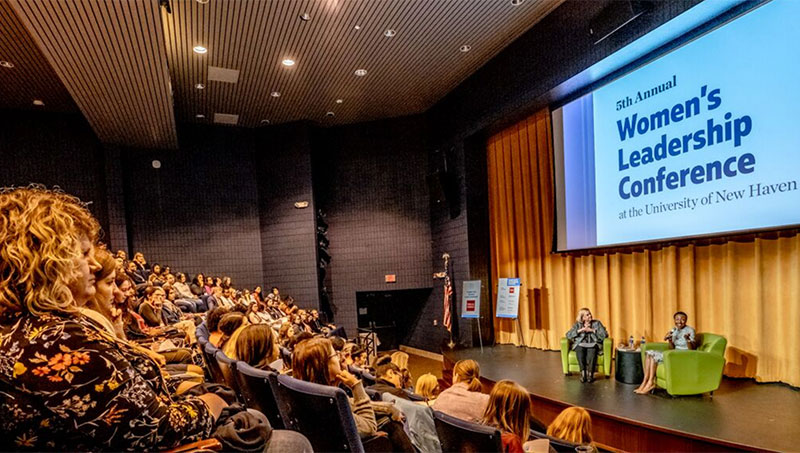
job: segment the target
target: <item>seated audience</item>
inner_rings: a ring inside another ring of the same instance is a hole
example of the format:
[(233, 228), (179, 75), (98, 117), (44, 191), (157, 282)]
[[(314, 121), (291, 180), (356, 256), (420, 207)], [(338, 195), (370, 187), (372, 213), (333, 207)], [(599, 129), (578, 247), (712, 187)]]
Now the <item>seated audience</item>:
[(546, 429), (544, 425), (533, 417), (529, 392), (512, 380), (501, 380), (493, 388), (489, 396), (489, 401), (483, 416), (482, 423), (499, 429), (502, 434), (503, 451), (511, 453), (523, 453), (523, 444), (528, 440), (531, 428), (542, 433)]
[(413, 379), (408, 369), (408, 365), (409, 355), (402, 351), (395, 351), (391, 356), (391, 361), (401, 370), (402, 376), (401, 388), (413, 391), (412, 382)]
[(262, 324), (248, 325), (244, 328), (236, 341), (236, 357), (240, 360), (258, 369), (272, 371), (280, 371), (280, 368), (275, 369), (270, 365), (275, 363), (280, 357), (280, 353), (273, 329), (266, 325)]
[(583, 407), (569, 407), (561, 412), (549, 426), (546, 435), (561, 439), (576, 444), (589, 445), (593, 446), (591, 420), (589, 413)]
[(200, 297), (200, 296), (208, 294), (205, 289), (205, 283), (203, 274), (200, 273), (196, 274), (189, 287), (192, 294), (196, 297)]
[(376, 375), (377, 379), (376, 383), (367, 388), (383, 393), (389, 393), (403, 399), (409, 400), (408, 394), (402, 389), (403, 374), (401, 370), (392, 362), (392, 358), (388, 356), (383, 356), (376, 364)]
[[(674, 313), (673, 319), (675, 327), (668, 332), (664, 339), (668, 343), (669, 349), (690, 350), (696, 349), (696, 336), (694, 328), (687, 325), (688, 315), (681, 311)], [(645, 394), (655, 389), (656, 385), (657, 368), (663, 361), (663, 351), (651, 350), (646, 352), (646, 360), (644, 368), (644, 378), (641, 384), (634, 392), (640, 394)]]
[(417, 379), (415, 387), (415, 393), (426, 399), (420, 402), (422, 404), (431, 405), (434, 403), (440, 392), (440, 387), (437, 379), (433, 374), (427, 373)]
[(79, 311), (84, 315), (95, 321), (112, 335), (118, 338), (125, 338), (122, 312), (113, 304), (113, 300), (122, 294), (116, 284), (116, 261), (108, 251), (99, 248), (94, 251), (95, 258), (101, 267), (94, 273), (96, 290), (95, 294), (84, 307), (79, 307)]
[(480, 380), (480, 366), (473, 360), (463, 360), (456, 363), (453, 370), (453, 385), (442, 392), (433, 404), (434, 409), (460, 419), (478, 423), (483, 417), (488, 401), (489, 396), (481, 393), (482, 387)]
[(366, 369), (368, 365), (367, 352), (366, 347), (358, 346), (353, 349), (351, 353), (351, 357), (353, 362), (352, 365), (362, 370)]
[(91, 252), (99, 230), (97, 222), (77, 199), (64, 194), (37, 188), (4, 190), (0, 195), (0, 217), (6, 219), (0, 231), (0, 272), (5, 282), (0, 288), (0, 355), (13, 362), (13, 366), (0, 367), (0, 403), (6, 416), (0, 424), (0, 433), (7, 441), (6, 446), (12, 449), (76, 451), (164, 449), (209, 437), (215, 422), (227, 404), (213, 393), (174, 401), (155, 362), (123, 343), (117, 342), (85, 317), (78, 315), (78, 307), (85, 305), (96, 291), (92, 274), (100, 269)]

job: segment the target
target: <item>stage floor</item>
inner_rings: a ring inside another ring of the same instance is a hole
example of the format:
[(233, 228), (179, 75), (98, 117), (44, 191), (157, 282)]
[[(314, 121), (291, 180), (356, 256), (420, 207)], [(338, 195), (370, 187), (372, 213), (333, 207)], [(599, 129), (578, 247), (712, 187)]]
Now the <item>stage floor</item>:
[(800, 451), (800, 391), (782, 384), (759, 384), (751, 380), (724, 378), (720, 387), (713, 395), (672, 397), (662, 390), (650, 395), (638, 395), (632, 392), (638, 386), (617, 382), (612, 375), (609, 379), (599, 378), (592, 384), (582, 384), (577, 375), (564, 376), (561, 365), (560, 352), (539, 350), (508, 345), (485, 347), (483, 353), (477, 348), (443, 352), (451, 360), (472, 359), (479, 362), (482, 376), (494, 382), (504, 379), (511, 379), (519, 383), (535, 396), (582, 407), (614, 417), (656, 427), (660, 430), (681, 432), (694, 436), (761, 449), (780, 451)]

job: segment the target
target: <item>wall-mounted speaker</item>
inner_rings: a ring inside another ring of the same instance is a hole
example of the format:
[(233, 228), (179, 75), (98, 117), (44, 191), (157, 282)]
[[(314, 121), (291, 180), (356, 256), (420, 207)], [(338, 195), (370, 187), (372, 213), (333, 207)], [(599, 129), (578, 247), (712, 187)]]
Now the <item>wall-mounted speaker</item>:
[(638, 18), (652, 10), (653, 5), (651, 0), (613, 0), (604, 8), (600, 12), (591, 22), (589, 32), (595, 45), (601, 42)]

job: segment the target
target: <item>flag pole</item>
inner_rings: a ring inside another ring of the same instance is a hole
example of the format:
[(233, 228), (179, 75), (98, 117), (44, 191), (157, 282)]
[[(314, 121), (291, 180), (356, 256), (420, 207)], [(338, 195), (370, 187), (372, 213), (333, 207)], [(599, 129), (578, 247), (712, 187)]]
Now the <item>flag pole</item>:
[[(445, 252), (442, 257), (444, 259), (444, 263), (445, 269), (444, 268), (445, 278), (445, 292), (450, 291), (450, 294), (452, 294), (452, 282), (451, 282), (449, 269), (450, 257), (449, 253)], [(454, 348), (455, 344), (453, 340), (452, 329), (452, 317), (453, 311), (452, 309), (453, 301), (451, 296), (448, 300), (448, 306), (450, 309), (448, 310), (449, 318), (450, 318), (448, 331), (449, 335), (449, 341), (447, 345), (450, 349)]]

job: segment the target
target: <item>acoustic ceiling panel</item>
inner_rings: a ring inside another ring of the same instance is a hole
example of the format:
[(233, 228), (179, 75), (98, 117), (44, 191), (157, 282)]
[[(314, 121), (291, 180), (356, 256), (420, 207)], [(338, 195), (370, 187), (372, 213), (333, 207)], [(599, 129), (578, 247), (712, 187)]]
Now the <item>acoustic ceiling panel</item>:
[[(7, 1), (0, 0), (0, 60), (13, 67), (0, 66), (0, 109), (15, 110), (37, 110), (63, 112), (77, 112), (78, 108), (72, 100), (69, 94)], [(34, 98), (43, 101), (45, 106), (33, 106)]]
[[(163, 33), (166, 40), (166, 53), (175, 90), (177, 117), (179, 121), (208, 122), (215, 112), (239, 114), (239, 125), (254, 127), (268, 120), (273, 124), (299, 120), (319, 121), (325, 124), (342, 124), (419, 113), (427, 109), (564, 0), (527, 0), (516, 6), (509, 0), (212, 0), (205, 3), (189, 0), (171, 0), (171, 13), (162, 10)], [(238, 84), (229, 84), (208, 80), (208, 66), (240, 70)], [(207, 54), (197, 54), (191, 49), (198, 45), (207, 47)], [(296, 65), (289, 67), (281, 64), (284, 59), (293, 59)], [(368, 73), (361, 78), (355, 75), (356, 69), (365, 69)], [(467, 53), (459, 50), (465, 44), (471, 48)], [(387, 30), (394, 30), (394, 36), (386, 37)], [(204, 84), (205, 89), (196, 89), (198, 83)], [(306, 21), (301, 18), (305, 13), (311, 18)]]
[(108, 143), (147, 148), (177, 148), (177, 140), (171, 90), (162, 30), (158, 0), (8, 0), (14, 10), (101, 140)]

